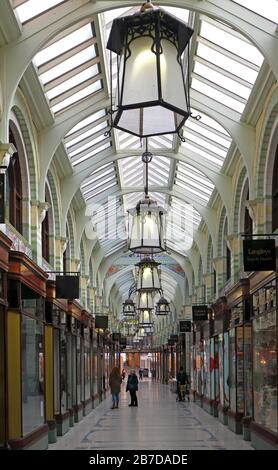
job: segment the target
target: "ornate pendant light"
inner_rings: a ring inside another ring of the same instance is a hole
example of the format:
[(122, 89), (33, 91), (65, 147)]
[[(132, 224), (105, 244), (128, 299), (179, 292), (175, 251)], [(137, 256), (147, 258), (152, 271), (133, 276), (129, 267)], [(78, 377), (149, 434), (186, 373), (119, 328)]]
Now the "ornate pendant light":
[(163, 316), (167, 315), (171, 312), (170, 309), (170, 305), (168, 301), (162, 295), (156, 305), (155, 314), (158, 316)]
[(136, 306), (134, 302), (133, 302), (131, 298), (132, 294), (135, 294), (136, 290), (136, 284), (135, 282), (129, 287), (128, 299), (126, 299), (123, 303), (123, 315), (126, 317), (132, 317), (136, 316)]
[(161, 264), (156, 262), (156, 261), (149, 257), (144, 257), (140, 262), (136, 264), (138, 269), (137, 278), (137, 291), (140, 292), (142, 291), (147, 292), (152, 292), (161, 291), (161, 287), (160, 276), (158, 266)]
[(134, 253), (141, 254), (151, 255), (165, 251), (166, 247), (165, 241), (166, 237), (166, 224), (165, 222), (166, 212), (163, 207), (158, 206), (156, 201), (151, 199), (148, 193), (148, 165), (152, 160), (152, 153), (148, 151), (148, 139), (146, 139), (146, 150), (142, 156), (142, 161), (145, 165), (145, 192), (144, 199), (140, 200), (134, 209), (128, 210), (128, 249)]
[[(194, 31), (184, 23), (164, 10), (153, 6), (149, 1), (141, 7), (140, 12), (124, 17), (116, 18), (113, 22), (107, 45), (107, 49), (117, 54), (117, 81), (115, 110), (115, 116), (110, 125), (140, 137), (145, 137), (170, 133), (179, 133), (183, 125), (190, 115), (189, 82), (189, 61), (187, 57), (187, 73), (186, 80), (183, 67), (182, 55), (187, 47), (189, 57), (189, 41)], [(110, 77), (112, 89), (112, 53), (110, 63)]]
[(143, 327), (144, 328), (151, 326), (153, 326), (152, 315), (152, 310), (148, 309), (149, 310), (145, 309), (145, 310), (140, 311), (139, 316), (139, 328)]
[(127, 316), (131, 316), (132, 317), (136, 315), (136, 307), (134, 302), (129, 298), (123, 302), (123, 315), (127, 317)]
[(150, 310), (154, 308), (154, 305), (152, 293), (150, 292), (140, 291), (142, 292), (138, 292), (137, 303), (137, 310), (146, 310), (150, 309)]

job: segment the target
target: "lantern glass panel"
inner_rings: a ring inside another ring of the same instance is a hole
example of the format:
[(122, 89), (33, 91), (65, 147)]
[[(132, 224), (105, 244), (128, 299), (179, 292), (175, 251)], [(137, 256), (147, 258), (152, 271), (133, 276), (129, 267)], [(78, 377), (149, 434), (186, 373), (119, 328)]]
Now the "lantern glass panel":
[(140, 292), (138, 298), (138, 308), (139, 310), (146, 309), (152, 309), (154, 306), (153, 300), (152, 296), (150, 292)]
[(156, 290), (160, 290), (160, 282), (158, 270), (156, 266), (150, 267), (152, 266), (146, 265), (145, 266), (141, 266), (139, 270), (138, 289), (143, 290), (147, 290), (151, 291)]
[(165, 241), (165, 215), (162, 208), (157, 207), (156, 204), (146, 205), (141, 204), (138, 212), (134, 210), (130, 212), (130, 226), (129, 249), (134, 252), (142, 254), (149, 254), (158, 253), (166, 250)]
[[(157, 63), (156, 54), (151, 50), (153, 42), (152, 37), (138, 37), (130, 43), (129, 49), (130, 47), (131, 54), (125, 62), (125, 74), (121, 73), (124, 81), (123, 93), (121, 105), (123, 106), (132, 105), (137, 103), (150, 102), (154, 101), (158, 99), (157, 68)], [(120, 90), (123, 84), (120, 83)]]

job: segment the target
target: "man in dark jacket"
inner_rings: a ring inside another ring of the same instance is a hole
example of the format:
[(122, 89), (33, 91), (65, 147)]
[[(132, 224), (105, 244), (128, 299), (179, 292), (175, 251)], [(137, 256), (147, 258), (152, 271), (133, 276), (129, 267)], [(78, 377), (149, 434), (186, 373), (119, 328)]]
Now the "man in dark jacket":
[(138, 379), (136, 375), (135, 370), (132, 370), (128, 378), (126, 389), (126, 391), (128, 391), (130, 392), (131, 402), (129, 405), (130, 406), (138, 406), (138, 402), (136, 394), (136, 391), (138, 391)]
[[(187, 387), (189, 384), (189, 380), (187, 375), (184, 371), (182, 365), (177, 375), (177, 381), (178, 393), (179, 401), (182, 401), (185, 394), (186, 385)], [(188, 401), (189, 399), (189, 393), (188, 395)]]

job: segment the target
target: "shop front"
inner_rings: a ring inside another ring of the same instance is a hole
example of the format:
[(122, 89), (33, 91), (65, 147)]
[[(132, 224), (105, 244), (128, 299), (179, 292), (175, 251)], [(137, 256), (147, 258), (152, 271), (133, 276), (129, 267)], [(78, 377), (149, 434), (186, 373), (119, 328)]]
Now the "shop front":
[[(250, 278), (250, 283), (252, 299), (252, 324), (253, 346), (253, 420), (251, 424), (251, 439), (253, 447), (262, 450), (278, 450), (277, 397), (277, 289), (277, 278), (274, 273), (258, 273)], [(267, 276), (262, 277), (262, 274), (270, 274)]]
[(49, 428), (49, 443), (56, 442), (56, 435), (60, 436), (64, 434), (68, 431), (70, 424), (71, 394), (71, 383), (70, 385), (71, 370), (68, 363), (69, 345), (71, 341), (70, 334), (70, 318), (67, 314), (67, 301), (57, 300), (55, 292), (55, 281), (47, 281), (47, 295), (45, 309), (45, 317), (46, 321), (45, 330), (45, 349), (46, 395), (46, 417)]
[(7, 447), (7, 407), (7, 384), (6, 353), (6, 343), (5, 339), (6, 323), (6, 317), (8, 304), (7, 299), (7, 273), (9, 265), (8, 263), (9, 259), (9, 252), (12, 242), (0, 231), (0, 417), (1, 415), (0, 424), (0, 449)]
[(46, 423), (45, 402), (45, 304), (47, 275), (24, 254), (20, 252), (11, 251), (9, 255), (8, 294), (8, 303), (6, 332), (7, 332), (7, 399), (8, 421), (8, 444), (13, 449), (46, 449), (48, 445), (48, 427)]
[[(203, 407), (204, 387), (204, 343), (202, 327), (200, 323), (194, 323), (195, 350), (195, 377), (196, 383), (195, 381), (196, 391), (194, 396), (196, 402), (199, 406)], [(193, 379), (194, 377), (194, 368), (193, 370)]]
[(214, 361), (212, 365), (214, 372), (215, 391), (214, 398), (214, 416), (218, 416), (219, 420), (224, 424), (228, 424), (228, 418), (227, 414), (229, 407), (229, 387), (228, 383), (229, 369), (229, 335), (227, 330), (228, 326), (228, 314), (226, 297), (220, 297), (215, 304), (212, 305), (213, 313), (213, 331), (214, 351)]
[(235, 433), (240, 434), (243, 432), (243, 425), (252, 408), (252, 363), (251, 359), (252, 343), (252, 335), (250, 319), (250, 306), (249, 283), (249, 279), (241, 279), (227, 294), (227, 305), (229, 312), (229, 324), (228, 328), (229, 334), (229, 373), (228, 377), (229, 393), (228, 427)]
[(70, 328), (70, 333), (72, 337), (68, 349), (68, 367), (71, 367), (73, 372), (69, 386), (72, 399), (72, 417), (70, 420), (70, 425), (81, 420), (84, 414), (84, 336), (84, 327), (82, 321), (82, 307), (77, 301), (73, 300), (74, 301), (68, 300), (68, 314), (70, 318), (69, 322)]

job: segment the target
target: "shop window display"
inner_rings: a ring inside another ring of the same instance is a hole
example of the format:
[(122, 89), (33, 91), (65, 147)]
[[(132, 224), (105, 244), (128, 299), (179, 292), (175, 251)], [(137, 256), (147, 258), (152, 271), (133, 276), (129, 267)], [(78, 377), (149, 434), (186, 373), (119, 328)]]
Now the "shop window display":
[(219, 396), (220, 403), (224, 408), (224, 347), (223, 334), (219, 334), (218, 344), (219, 348), (219, 372), (220, 370), (219, 377), (219, 387), (220, 385)]
[(277, 350), (276, 327), (277, 325), (276, 310), (274, 310), (259, 316), (253, 320), (253, 345), (254, 383), (254, 418), (256, 422), (277, 433)]
[(91, 350), (89, 338), (89, 331), (88, 331), (84, 340), (84, 380), (85, 396), (85, 400), (89, 399), (91, 396)]
[(229, 333), (225, 331), (224, 336), (224, 345), (223, 349), (224, 361), (224, 407), (228, 407), (230, 403), (229, 392)]
[(203, 387), (203, 392), (204, 396), (210, 399), (211, 397), (211, 381), (210, 360), (210, 339), (205, 339), (204, 342), (204, 365), (203, 370), (204, 368)]
[(43, 338), (43, 324), (40, 322), (32, 318), (22, 314), (22, 397), (23, 407), (22, 411), (23, 425), (23, 435), (26, 435), (35, 429), (40, 425), (44, 423), (44, 361)]
[(253, 412), (252, 407), (253, 409), (253, 402), (252, 397), (253, 391), (252, 364), (252, 324), (245, 324), (244, 327), (244, 388), (245, 410), (245, 416), (252, 416)]

